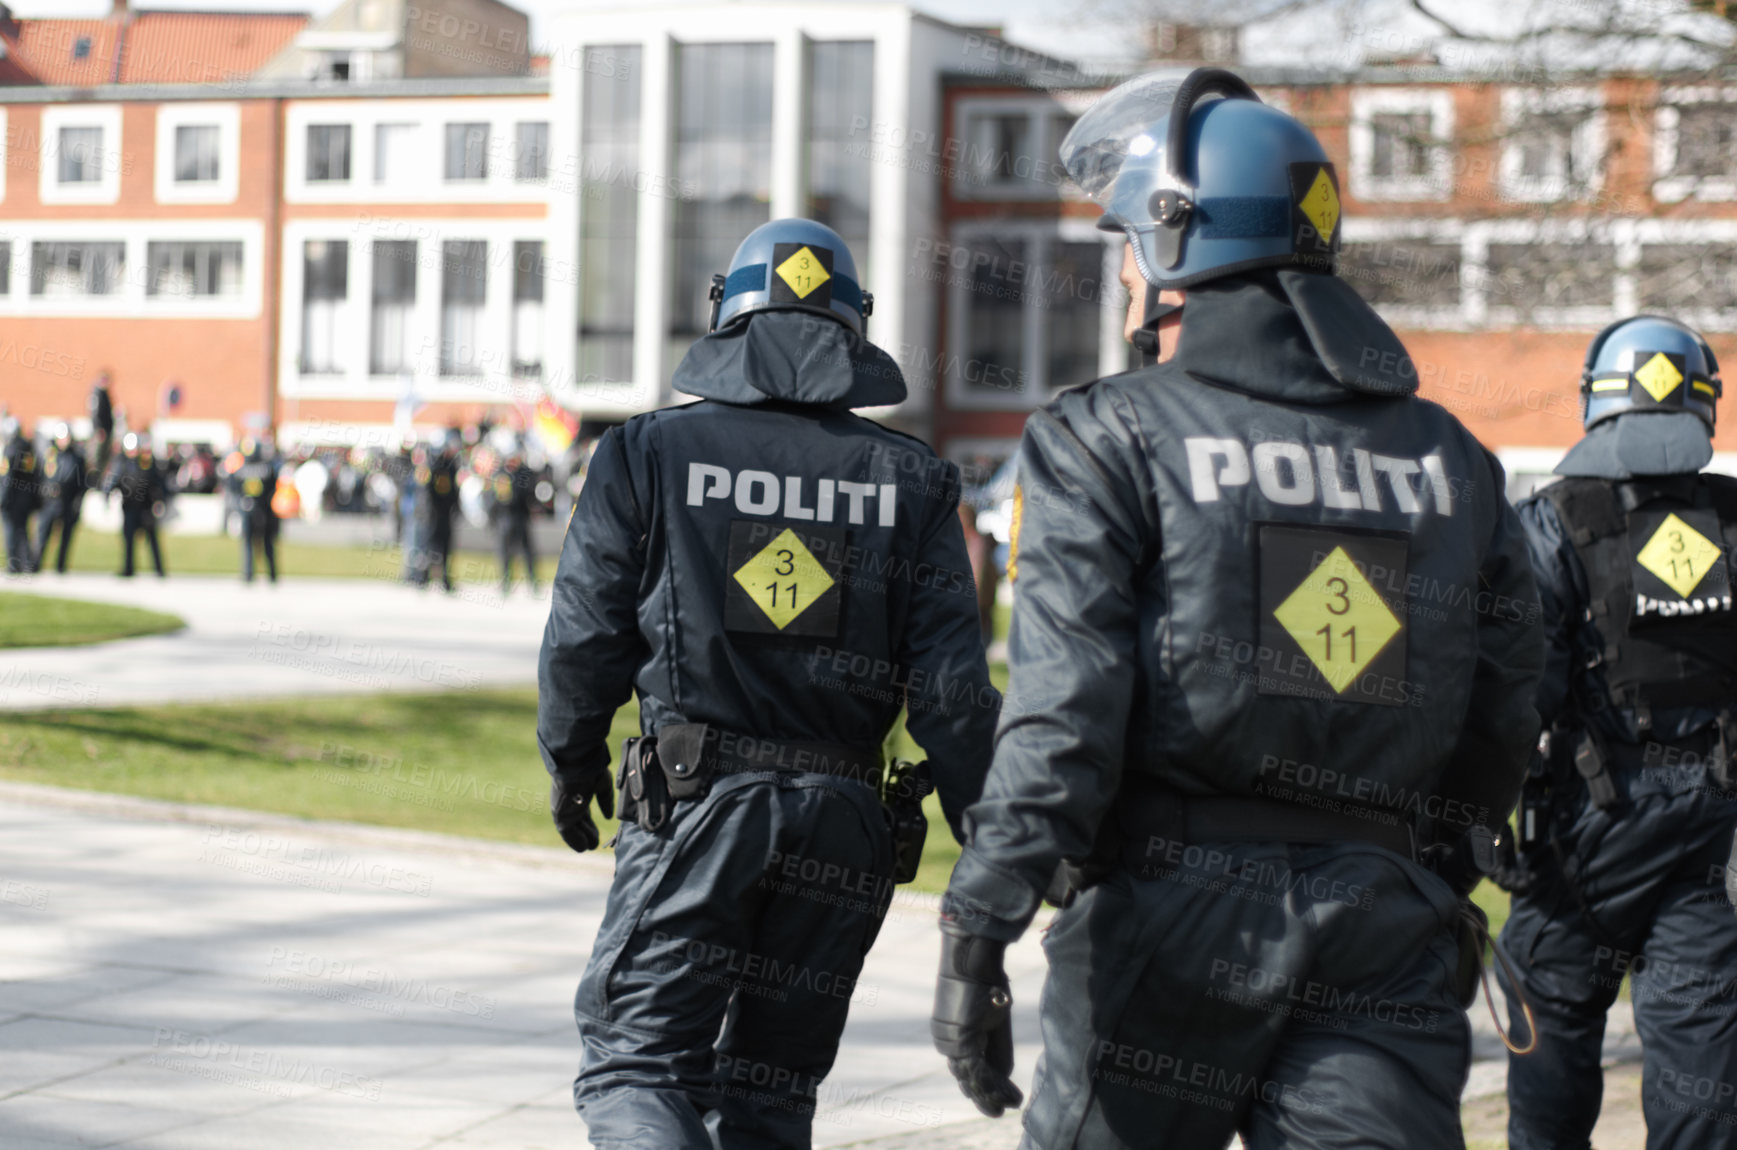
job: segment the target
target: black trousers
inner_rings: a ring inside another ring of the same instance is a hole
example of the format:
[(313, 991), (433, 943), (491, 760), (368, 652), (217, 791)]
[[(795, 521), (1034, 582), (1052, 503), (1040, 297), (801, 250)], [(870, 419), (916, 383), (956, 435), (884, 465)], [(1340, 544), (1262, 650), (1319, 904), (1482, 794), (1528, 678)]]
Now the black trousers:
[(526, 581), (532, 590), (536, 590), (535, 558), (528, 521), (503, 520), (497, 527), (497, 539), (503, 592), (510, 588), (512, 564), (516, 553), (522, 554)]
[(37, 569), (37, 558), (31, 547), (28, 527), (29, 511), (0, 513), (0, 523), (3, 523), (7, 561), (6, 570), (13, 574), (28, 574)]
[(129, 576), (135, 575), (135, 537), (142, 532), (148, 542), (155, 571), (160, 577), (165, 575), (155, 519), (148, 509), (137, 508), (124, 504), (122, 514), (122, 538), (123, 566), (120, 575)]
[[(1724, 886), (1737, 820), (1737, 798), (1721, 791), (1708, 776), (1704, 748), (1660, 748), (1657, 766), (1634, 765), (1614, 771), (1621, 798), (1617, 807), (1601, 811), (1581, 793), (1555, 814), (1555, 847), (1543, 843), (1524, 858), (1533, 886), (1515, 901), (1501, 937), (1536, 1017), (1540, 1044), (1533, 1055), (1509, 1058), (1510, 1145), (1515, 1150), (1585, 1150), (1600, 1111), (1604, 1083), (1600, 1060), (1607, 1013), (1628, 974), (1635, 1020), (1643, 1051), (1641, 1098), (1649, 1150), (1732, 1150), (1737, 1147), (1737, 916)], [(1510, 997), (1510, 1024), (1519, 1035), (1526, 1027), (1503, 974)]]
[(274, 583), (278, 580), (275, 553), (276, 523), (268, 521), (256, 521), (253, 516), (244, 513), (241, 520), (242, 568), (243, 579), (249, 583), (253, 580), (255, 572), (255, 545), (263, 552), (269, 580)]
[(60, 533), (55, 565), (57, 572), (64, 573), (67, 568), (71, 542), (79, 520), (79, 513), (56, 502), (45, 505), (39, 516), (37, 543), (38, 566), (46, 562), (49, 554), (49, 544), (54, 530), (58, 525)]

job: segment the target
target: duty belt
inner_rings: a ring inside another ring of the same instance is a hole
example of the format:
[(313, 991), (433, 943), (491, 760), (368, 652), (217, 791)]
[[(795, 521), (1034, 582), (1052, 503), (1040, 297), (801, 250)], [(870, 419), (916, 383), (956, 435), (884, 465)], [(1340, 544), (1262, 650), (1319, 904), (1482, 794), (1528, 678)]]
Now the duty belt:
[(883, 770), (880, 749), (829, 742), (773, 739), (722, 730), (703, 724), (685, 723), (662, 726), (657, 733), (658, 755), (674, 789), (679, 789), (684, 780), (754, 772), (783, 771), (817, 773), (863, 783), (879, 792)]
[(1196, 844), (1217, 842), (1334, 843), (1362, 843), (1376, 846), (1414, 860), (1418, 857), (1412, 825), (1399, 813), (1359, 807), (1356, 812), (1322, 810), (1296, 804), (1251, 797), (1211, 796), (1197, 797), (1156, 789), (1141, 789), (1124, 794), (1120, 818), (1126, 862), (1136, 869), (1150, 864), (1152, 844)]

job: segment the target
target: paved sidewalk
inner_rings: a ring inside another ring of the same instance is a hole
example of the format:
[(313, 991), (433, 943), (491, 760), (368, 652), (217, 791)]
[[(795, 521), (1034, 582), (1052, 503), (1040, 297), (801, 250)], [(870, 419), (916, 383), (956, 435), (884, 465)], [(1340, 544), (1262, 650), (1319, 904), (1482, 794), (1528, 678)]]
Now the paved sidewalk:
[[(183, 1150), (258, 1148), (574, 1147), (584, 1140), (568, 1094), (577, 1056), (570, 1006), (610, 881), (609, 860), (563, 852), (0, 784), (0, 1146), (13, 1150), (80, 1145)], [(938, 943), (932, 900), (900, 897), (863, 974), (839, 1065), (824, 1087), (815, 1145), (828, 1147), (941, 1130), (975, 1116), (926, 1040)], [(1033, 1040), (1042, 962), (1035, 932), (1012, 953), (1019, 1033)], [(1027, 1077), (1037, 1050), (1028, 1042), (1017, 1055)], [(1011, 1121), (994, 1128), (1011, 1147), (1018, 1131)]]
[(189, 625), (175, 634), (82, 647), (11, 650), (0, 653), (0, 710), (355, 693), (389, 690), (452, 690), (480, 685), (533, 685), (548, 602), (519, 591), (504, 599), (495, 587), (466, 584), (454, 595), (369, 579), (293, 579), (275, 585), (214, 576), (140, 576), (126, 581), (109, 575), (74, 574), (0, 579), (2, 589), (129, 605), (174, 613)]

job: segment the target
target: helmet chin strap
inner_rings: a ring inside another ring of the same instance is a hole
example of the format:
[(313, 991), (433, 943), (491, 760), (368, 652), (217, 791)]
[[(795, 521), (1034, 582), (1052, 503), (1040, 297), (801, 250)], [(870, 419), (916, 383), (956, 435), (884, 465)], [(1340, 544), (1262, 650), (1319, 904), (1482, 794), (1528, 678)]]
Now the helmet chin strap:
[(1157, 287), (1148, 281), (1142, 326), (1134, 333), (1130, 341), (1133, 347), (1142, 354), (1144, 367), (1156, 364), (1160, 350), (1157, 328), (1161, 320), (1182, 310), (1184, 305), (1180, 303), (1168, 303), (1160, 300), (1161, 293)]

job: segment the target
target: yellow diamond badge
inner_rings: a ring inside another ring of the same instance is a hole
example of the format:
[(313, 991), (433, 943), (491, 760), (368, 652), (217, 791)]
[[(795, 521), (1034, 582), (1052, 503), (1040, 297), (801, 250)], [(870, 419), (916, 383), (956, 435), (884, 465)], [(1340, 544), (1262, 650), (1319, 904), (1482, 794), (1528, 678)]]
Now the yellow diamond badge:
[(790, 529), (785, 529), (764, 548), (734, 572), (734, 578), (751, 599), (781, 631), (834, 585), (834, 580), (812, 553)]
[(1677, 516), (1671, 513), (1636, 556), (1636, 561), (1686, 599), (1722, 555), (1720, 548)]
[(1299, 203), (1299, 208), (1314, 227), (1324, 243), (1331, 238), (1338, 222), (1341, 210), (1339, 198), (1325, 168), (1318, 171), (1314, 181)]
[(831, 274), (809, 248), (804, 246), (789, 257), (775, 269), (777, 275), (786, 282), (798, 297), (804, 299), (831, 278)]
[(1656, 354), (1634, 373), (1635, 378), (1656, 402), (1661, 402), (1682, 383), (1684, 377), (1663, 352)]
[(1336, 547), (1274, 611), (1274, 617), (1295, 640), (1336, 692), (1342, 693), (1400, 630), (1402, 625), (1372, 585), (1361, 574), (1343, 547)]

